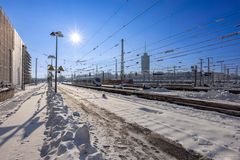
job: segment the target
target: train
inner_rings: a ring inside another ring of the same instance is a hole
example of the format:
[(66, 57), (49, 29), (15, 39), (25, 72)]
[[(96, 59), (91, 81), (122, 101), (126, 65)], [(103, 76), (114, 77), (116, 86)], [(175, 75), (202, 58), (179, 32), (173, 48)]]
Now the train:
[(79, 85), (92, 86), (101, 87), (102, 85), (101, 79), (98, 77), (82, 77), (78, 79), (77, 79), (72, 82), (73, 85)]

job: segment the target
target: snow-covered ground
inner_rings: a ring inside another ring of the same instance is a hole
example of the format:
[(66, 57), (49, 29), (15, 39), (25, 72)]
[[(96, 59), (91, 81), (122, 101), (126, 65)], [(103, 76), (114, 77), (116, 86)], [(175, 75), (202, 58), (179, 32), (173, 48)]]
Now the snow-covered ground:
[[(3, 122), (0, 126), (0, 159), (3, 160), (28, 160), (26, 159), (36, 160), (41, 158), (39, 150), (40, 150), (42, 145), (44, 136), (43, 133), (45, 129), (44, 123), (46, 112), (46, 96), (45, 92), (47, 87), (42, 85), (40, 86), (31, 87), (20, 93), (15, 97), (12, 100), (20, 98), (19, 95), (30, 94), (32, 95), (29, 97), (24, 97), (28, 99), (20, 103), (17, 110)], [(11, 103), (11, 99), (9, 103), (5, 102), (4, 101), (5, 105), (11, 104)], [(16, 105), (12, 107), (17, 107)]]
[(14, 97), (13, 97), (2, 102), (0, 102), (0, 124), (10, 116), (16, 112), (22, 104), (38, 91), (43, 85), (44, 84), (39, 84), (37, 85), (26, 85), (26, 86), (25, 90), (15, 90), (15, 92)]
[[(61, 95), (55, 93), (50, 89), (47, 95), (47, 84), (40, 84), (42, 85), (28, 87), (25, 91), (19, 91), (16, 96), (2, 103), (0, 112), (2, 115), (6, 114), (4, 120), (0, 125), (0, 160), (28, 160), (51, 159), (62, 159), (73, 160), (78, 159), (85, 160), (102, 160), (102, 153), (98, 151), (95, 147), (91, 145), (89, 129), (90, 124), (87, 122), (79, 121), (81, 113), (77, 112), (72, 112), (63, 102)], [(5, 111), (11, 111), (11, 114)], [(11, 109), (8, 109), (9, 105)]]
[[(126, 96), (115, 94), (102, 92), (88, 89), (78, 88), (71, 86), (61, 85), (61, 88), (64, 89), (81, 103), (85, 104), (89, 102), (93, 104), (97, 107), (105, 109), (123, 118), (130, 123), (135, 123), (163, 136), (168, 139), (178, 143), (188, 150), (192, 150), (209, 158), (217, 159), (221, 160), (225, 159), (232, 160), (240, 160), (240, 118), (226, 115), (215, 112), (204, 111), (178, 105), (163, 102), (147, 100), (135, 97), (136, 96)], [(102, 98), (102, 93), (106, 94), (106, 98)]]
[(84, 160), (102, 160), (102, 153), (98, 152), (96, 148), (91, 145), (90, 141), (89, 124), (85, 122), (80, 124), (79, 125), (79, 121), (80, 113), (76, 112), (71, 112), (68, 106), (64, 105), (63, 100), (60, 94), (56, 94), (51, 90), (49, 90), (48, 95), (48, 106), (47, 108), (48, 112), (48, 116), (47, 118), (45, 135), (47, 136), (41, 149), (41, 157), (49, 160), (53, 159), (71, 160), (79, 159)]
[[(25, 91), (20, 91), (16, 93), (15, 97), (0, 103), (0, 111), (2, 123), (0, 125), (0, 159), (6, 160), (15, 159), (103, 159), (159, 159), (166, 160), (175, 158), (149, 143), (144, 135), (131, 131), (128, 124), (136, 124), (152, 131), (175, 143), (181, 144), (185, 148), (190, 151), (192, 150), (208, 158), (230, 160), (236, 160), (240, 159), (240, 118), (219, 113), (199, 110), (188, 107), (157, 101), (142, 99), (135, 96), (127, 96), (64, 85), (58, 87), (65, 92), (65, 96), (70, 96), (64, 99), (58, 94), (49, 93), (48, 98), (46, 94), (47, 86), (41, 83), (40, 85), (27, 87)], [(167, 90), (162, 90), (161, 93), (167, 93)], [(123, 120), (116, 118), (121, 117)], [(103, 98), (102, 94), (106, 94)]]
[(71, 110), (79, 112), (80, 114), (79, 122), (90, 122), (90, 130), (91, 144), (101, 151), (103, 155), (105, 160), (128, 160), (126, 159), (137, 160), (141, 159), (143, 160), (147, 159), (152, 160), (174, 160), (178, 157), (177, 159), (188, 159), (189, 154), (182, 150), (173, 155), (168, 154), (173, 151), (174, 147), (170, 145), (164, 145), (164, 147), (159, 147), (159, 145), (163, 146), (163, 143), (153, 144), (149, 142), (149, 138), (153, 141), (158, 142), (160, 141), (149, 133), (145, 133), (140, 129), (136, 125), (133, 129), (133, 125), (127, 123), (115, 115), (101, 108), (96, 106), (87, 100), (84, 104), (79, 100), (80, 96), (76, 99), (77, 96), (73, 96), (66, 91), (61, 88), (58, 90), (61, 91), (64, 100), (64, 104), (67, 104)]
[(177, 91), (169, 90), (165, 88), (151, 88), (153, 89), (144, 90), (144, 92), (161, 94), (162, 95), (170, 95), (179, 96), (185, 98), (185, 97), (189, 98), (193, 98), (205, 100), (212, 101), (216, 101), (224, 103), (240, 103), (240, 95), (238, 94), (234, 94), (227, 92), (229, 91), (219, 90), (211, 90), (207, 92), (202, 92), (204, 91), (199, 92), (187, 91)]

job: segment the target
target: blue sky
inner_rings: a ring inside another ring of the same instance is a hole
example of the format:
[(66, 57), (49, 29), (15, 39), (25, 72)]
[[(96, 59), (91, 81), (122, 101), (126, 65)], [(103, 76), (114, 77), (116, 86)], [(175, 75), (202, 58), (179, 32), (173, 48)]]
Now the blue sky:
[[(113, 57), (117, 57), (120, 62), (120, 46), (114, 47), (123, 38), (125, 41), (125, 53), (140, 48), (138, 51), (126, 54), (126, 71), (140, 71), (140, 65), (132, 65), (140, 61), (140, 57), (136, 55), (144, 53), (144, 45), (146, 41), (147, 52), (151, 55), (151, 70), (155, 71), (170, 68), (175, 65), (179, 65), (180, 60), (185, 65), (182, 69), (187, 68), (191, 65), (198, 64), (199, 58), (203, 58), (206, 66), (206, 57), (213, 57), (214, 61), (233, 58), (240, 57), (239, 51), (240, 47), (239, 35), (224, 39), (215, 38), (231, 33), (239, 31), (240, 27), (235, 26), (240, 23), (240, 0), (203, 0), (199, 1), (191, 0), (161, 0), (152, 8), (142, 15), (137, 18), (131, 23), (101, 45), (95, 50), (87, 54), (90, 51), (122, 26), (130, 21), (137, 15), (157, 1), (155, 0), (56, 0), (0, 0), (0, 5), (3, 9), (27, 46), (32, 57), (33, 75), (34, 75), (35, 58), (39, 59), (39, 77), (44, 77), (46, 73), (46, 60), (49, 64), (49, 60), (43, 54), (55, 54), (55, 40), (49, 36), (50, 32), (59, 30), (63, 32), (64, 38), (59, 39), (59, 64), (64, 66), (67, 70), (63, 74), (67, 75), (71, 74), (69, 67), (73, 71), (87, 67), (91, 69), (98, 65), (100, 69), (106, 71), (110, 69), (114, 70), (114, 61)], [(74, 31), (79, 32), (83, 38), (83, 42), (77, 45), (72, 43), (69, 36)], [(77, 60), (89, 60), (82, 64), (78, 64), (74, 62)], [(189, 55), (177, 58), (173, 58), (174, 56), (189, 53)], [(174, 48), (174, 52), (165, 54), (163, 52)], [(236, 64), (240, 62), (226, 61), (226, 64)], [(121, 8), (115, 15), (114, 14), (120, 6)], [(182, 32), (179, 36), (172, 36)], [(114, 15), (110, 20), (108, 20), (111, 15)], [(192, 31), (186, 30), (193, 27)], [(218, 65), (214, 69), (219, 70)], [(156, 61), (160, 59), (165, 59), (162, 61)], [(216, 45), (207, 46), (214, 43)], [(157, 50), (152, 50), (156, 48), (160, 48)], [(165, 38), (164, 41), (160, 41)], [(209, 40), (205, 42), (202, 41)], [(153, 43), (159, 41), (158, 43)]]

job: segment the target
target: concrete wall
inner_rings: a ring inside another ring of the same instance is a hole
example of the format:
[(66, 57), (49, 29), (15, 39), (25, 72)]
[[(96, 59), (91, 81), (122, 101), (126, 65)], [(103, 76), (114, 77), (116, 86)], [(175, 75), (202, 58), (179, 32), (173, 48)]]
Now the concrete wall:
[(16, 31), (15, 29), (14, 32), (14, 48), (12, 56), (13, 60), (12, 59), (13, 64), (13, 68), (12, 73), (13, 73), (12, 78), (12, 82), (13, 86), (17, 88), (21, 88), (22, 86), (22, 71), (23, 73), (22, 64), (22, 48), (23, 42), (22, 40)]
[(12, 88), (8, 88), (10, 89), (0, 90), (0, 102), (5, 101), (5, 100), (13, 97), (14, 95), (14, 89)]

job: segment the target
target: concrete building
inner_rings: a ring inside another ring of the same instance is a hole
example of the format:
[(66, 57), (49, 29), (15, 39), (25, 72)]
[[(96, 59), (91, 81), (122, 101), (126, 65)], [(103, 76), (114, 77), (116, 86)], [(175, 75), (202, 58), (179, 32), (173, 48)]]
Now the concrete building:
[(1, 8), (0, 9), (0, 82), (8, 83), (12, 85), (12, 87), (17, 88), (24, 88), (24, 84), (30, 83), (31, 81), (31, 57), (27, 50), (26, 46), (17, 32), (13, 27), (6, 16)]
[(150, 59), (149, 55), (145, 52), (143, 56), (141, 56), (141, 68), (142, 74), (149, 74), (150, 72)]
[(2, 82), (11, 83), (12, 81), (12, 54), (14, 47), (14, 32), (13, 28), (8, 19), (5, 15), (2, 9), (0, 7), (0, 81)]

